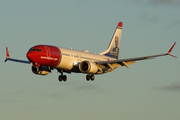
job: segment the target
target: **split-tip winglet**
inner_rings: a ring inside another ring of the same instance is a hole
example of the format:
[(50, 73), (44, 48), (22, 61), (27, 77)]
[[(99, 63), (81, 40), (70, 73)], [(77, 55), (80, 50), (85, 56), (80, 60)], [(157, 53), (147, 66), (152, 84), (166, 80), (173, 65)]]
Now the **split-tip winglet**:
[(8, 48), (6, 46), (6, 57), (9, 58), (10, 58), (9, 51), (8, 53)]
[(178, 58), (175, 56), (170, 54), (176, 43), (176, 41), (167, 53), (169, 55), (173, 57)]
[(176, 43), (177, 42), (175, 42), (168, 52), (169, 54), (171, 52), (174, 47)]
[(9, 57), (10, 59), (9, 51), (8, 53), (8, 48), (6, 46), (6, 58), (4, 62), (6, 62)]

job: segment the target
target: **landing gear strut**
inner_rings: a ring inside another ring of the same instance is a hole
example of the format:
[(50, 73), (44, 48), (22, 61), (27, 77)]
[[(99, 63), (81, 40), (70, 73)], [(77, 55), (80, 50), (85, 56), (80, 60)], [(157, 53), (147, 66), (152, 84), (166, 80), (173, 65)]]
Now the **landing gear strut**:
[(61, 75), (59, 75), (58, 79), (60, 82), (63, 81), (67, 81), (67, 76), (65, 75), (63, 75), (63, 70), (60, 71)]
[(86, 77), (87, 82), (88, 81), (91, 79), (92, 82), (95, 78), (95, 77), (92, 73), (92, 75), (88, 74)]

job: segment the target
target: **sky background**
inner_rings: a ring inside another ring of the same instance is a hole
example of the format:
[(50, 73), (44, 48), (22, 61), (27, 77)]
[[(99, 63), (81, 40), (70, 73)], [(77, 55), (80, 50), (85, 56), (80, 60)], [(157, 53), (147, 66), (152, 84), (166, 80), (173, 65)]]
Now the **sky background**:
[[(0, 67), (0, 120), (57, 120), (61, 119), (64, 120), (129, 120), (180, 120), (180, 59), (180, 4), (180, 0), (0, 0)], [(55, 45), (60, 47), (71, 48), (78, 50), (88, 50), (93, 53), (99, 53), (105, 50), (108, 46), (115, 29), (119, 21), (123, 21), (123, 25), (120, 49), (120, 58), (127, 58), (166, 53), (175, 42), (178, 42), (171, 53), (177, 56), (177, 59), (167, 56), (162, 57), (152, 60), (138, 61), (133, 65), (129, 65), (130, 69), (123, 67), (118, 68), (114, 72), (102, 75), (97, 75), (95, 81), (91, 82), (87, 82), (84, 74), (66, 74), (68, 78), (67, 82), (58, 82), (59, 73), (55, 70), (50, 74), (46, 76), (35, 75), (31, 71), (31, 66), (25, 64), (10, 62), (4, 63), (5, 55), (5, 47), (8, 46), (11, 57), (26, 60), (26, 54), (30, 47), (39, 44)]]

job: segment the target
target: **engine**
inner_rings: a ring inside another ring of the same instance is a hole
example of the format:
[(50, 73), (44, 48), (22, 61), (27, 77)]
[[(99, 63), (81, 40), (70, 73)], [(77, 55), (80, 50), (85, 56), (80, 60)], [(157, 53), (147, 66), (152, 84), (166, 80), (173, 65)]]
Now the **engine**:
[(95, 63), (88, 61), (82, 61), (79, 65), (79, 70), (84, 73), (88, 73), (93, 74), (97, 73), (98, 69), (97, 65)]
[(32, 66), (32, 72), (35, 74), (42, 75), (46, 75), (50, 73), (48, 72), (51, 72), (49, 68), (46, 66), (42, 66), (38, 67)]

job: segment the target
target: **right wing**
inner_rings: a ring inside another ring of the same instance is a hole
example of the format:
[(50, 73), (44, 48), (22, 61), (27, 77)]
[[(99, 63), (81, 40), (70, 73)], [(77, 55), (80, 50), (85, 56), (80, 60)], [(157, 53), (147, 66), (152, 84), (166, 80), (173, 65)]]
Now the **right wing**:
[(9, 61), (17, 62), (21, 63), (30, 64), (31, 62), (23, 60), (16, 59), (10, 58), (9, 51), (8, 53), (8, 48), (6, 46), (6, 58), (4, 62)]
[(128, 68), (130, 67), (127, 65), (133, 64), (136, 62), (134, 61), (145, 60), (150, 59), (154, 59), (154, 58), (162, 56), (169, 55), (173, 57), (177, 58), (177, 57), (170, 54), (170, 53), (175, 45), (177, 43), (175, 42), (168, 52), (164, 54), (154, 55), (150, 56), (138, 57), (134, 58), (122, 59), (109, 61), (105, 61), (95, 62), (97, 65), (99, 70), (102, 71), (102, 69), (107, 67), (107, 65), (110, 69), (111, 67), (110, 71), (114, 71), (115, 68), (122, 66), (126, 66)]

